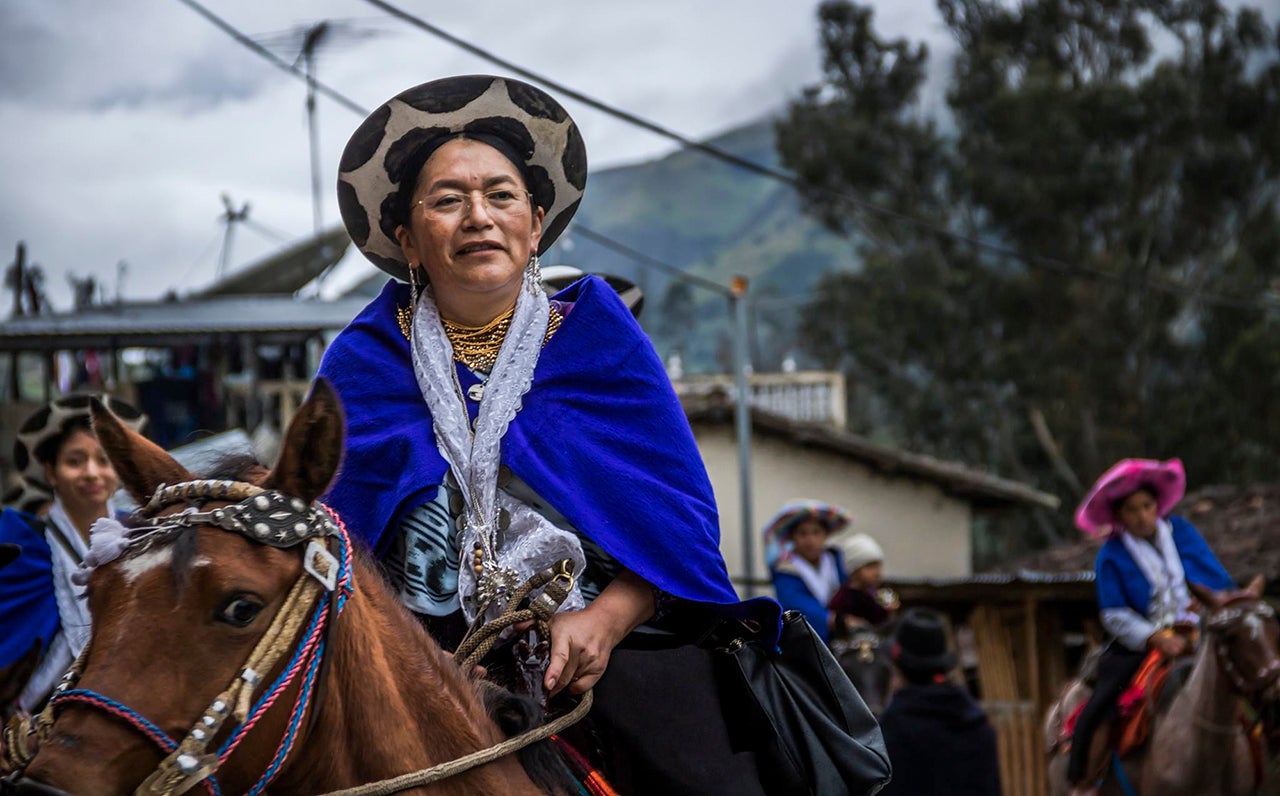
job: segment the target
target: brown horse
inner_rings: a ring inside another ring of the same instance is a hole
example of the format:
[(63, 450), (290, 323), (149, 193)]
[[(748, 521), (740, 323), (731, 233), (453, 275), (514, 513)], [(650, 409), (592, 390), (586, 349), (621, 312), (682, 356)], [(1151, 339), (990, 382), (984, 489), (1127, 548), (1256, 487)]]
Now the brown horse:
[[(75, 689), (55, 698), (56, 715), (15, 793), (131, 794), (154, 771), (178, 740), (205, 737), (200, 722), (211, 728), (210, 750), (215, 750), (245, 722), (221, 700), (240, 679), (251, 683), (252, 715), (301, 653), (301, 639), (323, 645), (305, 674), (280, 685), (278, 694), (212, 775), (224, 795), (246, 793), (269, 777), (271, 794), (315, 794), (402, 775), (490, 747), (504, 738), (485, 708), (485, 686), (462, 673), (399, 602), (370, 563), (336, 549), (337, 575), (308, 544), (305, 565), (331, 580), (300, 623), (281, 635), (282, 652), (268, 671), (250, 671), (245, 663), (292, 605), (289, 595), (312, 577), (304, 572), (303, 546), (273, 546), (251, 539), (253, 527), (233, 533), (218, 510), (236, 510), (232, 499), (181, 501), (154, 514), (159, 542), (126, 547), (124, 554), (93, 569), (88, 588), (93, 624), (92, 640)], [(312, 534), (297, 518), (308, 516), (333, 533), (317, 538), (330, 544), (346, 538), (326, 512), (311, 505), (335, 475), (342, 452), (343, 417), (333, 390), (320, 381), (289, 427), (276, 467), (259, 480), (259, 486), (286, 497), (287, 533)], [(94, 428), (126, 487), (143, 506), (194, 477), (160, 449), (96, 406)], [(414, 792), (437, 794), (536, 794), (559, 790), (536, 786), (516, 757), (507, 757)], [(319, 616), (326, 603), (332, 618), (318, 639), (308, 635), (307, 616)], [(192, 527), (174, 529), (184, 510), (201, 512)], [(171, 753), (177, 768), (187, 771), (199, 763)], [(214, 791), (207, 779), (190, 792)]]
[[(1255, 791), (1254, 765), (1239, 718), (1242, 699), (1257, 705), (1274, 696), (1280, 671), (1280, 627), (1271, 608), (1262, 600), (1263, 582), (1259, 576), (1244, 591), (1216, 593), (1191, 585), (1206, 610), (1202, 620), (1202, 639), (1183, 687), (1170, 699), (1161, 698), (1162, 707), (1155, 706), (1146, 743), (1123, 761), (1124, 774), (1138, 796), (1244, 796)], [(1045, 737), (1050, 756), (1048, 775), (1051, 793), (1064, 794), (1070, 792), (1065, 778), (1067, 752), (1058, 742), (1063, 720), (1088, 697), (1088, 689), (1079, 682), (1071, 684), (1046, 717)], [(1125, 794), (1115, 772), (1109, 771), (1101, 789), (1102, 794)], [(1108, 735), (1104, 727), (1095, 736), (1095, 751)]]

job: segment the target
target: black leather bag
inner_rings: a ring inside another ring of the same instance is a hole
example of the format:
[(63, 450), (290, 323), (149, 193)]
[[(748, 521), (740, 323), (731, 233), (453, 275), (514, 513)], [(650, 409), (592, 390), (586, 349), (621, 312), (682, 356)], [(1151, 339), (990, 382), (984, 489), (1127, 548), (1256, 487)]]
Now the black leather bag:
[(750, 726), (749, 732), (763, 782), (770, 794), (825, 796), (872, 796), (889, 782), (891, 766), (877, 721), (827, 647), (799, 612), (789, 611), (783, 614), (783, 627), (777, 651), (752, 637), (740, 622), (736, 624), (740, 634), (721, 644), (726, 628), (718, 628), (712, 643), (727, 657), (726, 695), (737, 702)]

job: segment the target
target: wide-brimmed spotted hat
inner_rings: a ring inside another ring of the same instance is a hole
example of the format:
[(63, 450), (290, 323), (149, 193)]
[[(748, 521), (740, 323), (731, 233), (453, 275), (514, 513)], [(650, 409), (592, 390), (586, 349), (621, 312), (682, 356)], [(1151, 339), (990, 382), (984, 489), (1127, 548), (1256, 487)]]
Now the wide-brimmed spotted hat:
[(48, 491), (52, 491), (45, 479), (44, 463), (37, 459), (37, 452), (45, 442), (63, 433), (69, 422), (90, 416), (90, 400), (96, 397), (127, 426), (135, 431), (141, 431), (148, 419), (139, 410), (121, 399), (110, 395), (74, 394), (56, 399), (33, 413), (20, 427), (15, 441), (13, 457), (15, 469), (30, 485)]
[(33, 484), (22, 476), (16, 476), (13, 484), (4, 494), (0, 501), (3, 506), (13, 508), (31, 514), (39, 514), (41, 509), (54, 499), (52, 491), (42, 486)]
[(562, 106), (545, 91), (517, 80), (484, 75), (442, 78), (408, 89), (380, 106), (358, 127), (345, 148), (339, 165), (338, 196), (340, 211), (351, 239), (371, 262), (400, 280), (408, 280), (407, 264), (395, 234), (402, 182), (415, 180), (423, 162), (416, 156), (425, 147), (462, 133), (498, 138), (523, 160), (523, 170), (535, 203), (546, 211), (538, 253), (545, 252), (565, 228), (581, 201), (587, 177), (586, 148), (576, 125)]

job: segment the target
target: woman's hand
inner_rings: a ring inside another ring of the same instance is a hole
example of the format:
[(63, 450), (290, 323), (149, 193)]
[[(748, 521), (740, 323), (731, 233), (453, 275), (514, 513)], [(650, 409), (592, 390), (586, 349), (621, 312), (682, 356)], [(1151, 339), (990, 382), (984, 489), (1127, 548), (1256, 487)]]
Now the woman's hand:
[(625, 636), (653, 615), (655, 609), (653, 589), (646, 581), (628, 570), (618, 575), (592, 603), (580, 611), (567, 611), (556, 614), (551, 621), (551, 654), (544, 682), (549, 695), (553, 696), (567, 687), (571, 693), (581, 694), (594, 686), (607, 667), (612, 650)]
[(1187, 648), (1187, 639), (1183, 636), (1175, 633), (1167, 629), (1163, 629), (1152, 634), (1148, 639), (1148, 647), (1159, 650), (1164, 657), (1172, 659), (1182, 654)]

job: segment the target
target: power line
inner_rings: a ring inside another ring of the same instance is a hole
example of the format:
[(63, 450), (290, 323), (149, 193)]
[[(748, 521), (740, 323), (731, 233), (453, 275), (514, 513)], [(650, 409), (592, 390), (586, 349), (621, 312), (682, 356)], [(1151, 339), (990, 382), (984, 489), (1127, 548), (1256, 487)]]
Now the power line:
[(685, 271), (675, 266), (652, 257), (619, 242), (614, 239), (585, 227), (575, 222), (568, 228), (568, 235), (579, 235), (600, 245), (632, 259), (641, 264), (658, 270), (680, 279), (730, 297), (737, 296), (730, 288), (717, 282)]
[[(803, 187), (794, 175), (746, 159), (707, 143), (696, 141), (655, 123), (607, 104), (488, 52), (382, 0), (365, 0), (374, 6), (475, 55), (523, 77), (624, 121), (741, 168), (783, 182), (799, 192)], [(924, 219), (874, 204), (835, 189), (821, 189), (821, 193), (841, 200), (861, 210), (910, 225), (920, 230), (1019, 262), (1072, 276), (1083, 276), (1122, 285), (1134, 282), (1130, 277), (1103, 269), (1034, 254), (1026, 254), (1009, 247), (960, 233)], [(1150, 289), (1208, 304), (1234, 308), (1273, 307), (1280, 303), (1265, 295), (1256, 298), (1221, 294), (1167, 280), (1157, 280), (1147, 275), (1141, 282)], [(308, 79), (303, 71), (284, 61), (193, 0), (179, 0), (253, 51), (304, 81)], [(317, 80), (313, 80), (316, 90), (360, 115), (367, 116), (370, 111)], [(644, 257), (638, 252), (610, 239), (612, 244)], [(707, 280), (719, 293), (726, 287)], [(681, 274), (688, 275), (673, 266), (662, 264)]]
[[(244, 46), (270, 61), (279, 68), (306, 81), (307, 77), (304, 71), (295, 65), (281, 59), (269, 50), (216, 15), (195, 0), (177, 0), (196, 12)], [(363, 115), (369, 114), (360, 105), (338, 92), (315, 81), (316, 90), (347, 108)]]

